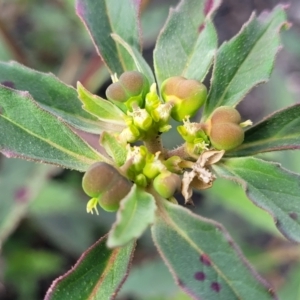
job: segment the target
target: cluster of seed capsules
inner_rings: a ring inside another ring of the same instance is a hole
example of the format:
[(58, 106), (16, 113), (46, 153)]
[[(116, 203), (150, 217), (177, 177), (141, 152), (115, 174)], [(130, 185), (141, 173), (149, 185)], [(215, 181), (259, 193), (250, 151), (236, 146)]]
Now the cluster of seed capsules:
[[(243, 143), (244, 137), (240, 114), (235, 108), (224, 106), (218, 107), (204, 123), (189, 122), (189, 118), (193, 117), (205, 102), (207, 97), (207, 89), (201, 82), (179, 76), (168, 78), (162, 83), (159, 97), (155, 83), (150, 86), (146, 77), (138, 71), (129, 71), (122, 74), (118, 80), (110, 85), (106, 91), (107, 99), (124, 112), (126, 128), (114, 136), (127, 152), (127, 157), (123, 165), (119, 166), (101, 162), (91, 165), (83, 177), (83, 189), (92, 199), (88, 202), (87, 211), (92, 212), (98, 204), (107, 211), (116, 211), (119, 207), (119, 203), (129, 192), (134, 183), (145, 188), (151, 185), (157, 193), (165, 199), (174, 200), (173, 195), (180, 187), (182, 181), (181, 177), (186, 167), (191, 165), (203, 151), (212, 150), (210, 149), (230, 151)], [(171, 129), (170, 118), (182, 123), (176, 128), (184, 140), (184, 157), (165, 155), (166, 150), (161, 147), (160, 151), (154, 152), (150, 144), (161, 134)], [(144, 145), (134, 145), (140, 141), (144, 142)]]

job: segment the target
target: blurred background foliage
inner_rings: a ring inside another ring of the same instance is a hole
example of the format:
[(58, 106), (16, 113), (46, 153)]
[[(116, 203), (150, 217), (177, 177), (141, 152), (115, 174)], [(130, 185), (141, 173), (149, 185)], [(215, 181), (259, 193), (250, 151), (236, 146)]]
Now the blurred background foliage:
[[(87, 198), (82, 191), (81, 182), (82, 174), (57, 168), (0, 156), (0, 300), (35, 300), (42, 299), (52, 280), (66, 271), (75, 263), (81, 253), (107, 232), (116, 215), (101, 211), (100, 216), (86, 214), (85, 209)], [(103, 96), (109, 80), (109, 75), (95, 51), (87, 33), (74, 12), (74, 0), (0, 0), (0, 59), (4, 61), (15, 60), (37, 70), (53, 73), (68, 84), (75, 85), (78, 79), (90, 90)], [(270, 216), (253, 205), (245, 196), (240, 187), (219, 178), (212, 189), (196, 194), (194, 198), (196, 206), (190, 209), (204, 216), (215, 219), (225, 225), (252, 264), (265, 278), (271, 282), (283, 300), (300, 300), (300, 247), (284, 239), (276, 229)], [(287, 11), (289, 20), (293, 25), (289, 31), (283, 33), (284, 48), (279, 54), (272, 78), (269, 83), (258, 87), (248, 95), (239, 107), (244, 118), (256, 122), (269, 113), (294, 103), (300, 100), (300, 1), (291, 0)], [(191, 299), (179, 291), (167, 269), (158, 256), (148, 232), (139, 241), (131, 272), (118, 297), (119, 300), (180, 300)], [(248, 0), (244, 1), (224, 0), (215, 18), (215, 22), (221, 43), (235, 35), (254, 9), (259, 13), (265, 9), (270, 9), (281, 1), (271, 0), (262, 1)], [(152, 53), (155, 40), (167, 16), (169, 5), (176, 5), (178, 1), (143, 0), (142, 26), (144, 34), (144, 55), (152, 66)], [(267, 159), (279, 161), (287, 168), (295, 172), (300, 172), (300, 154), (296, 150), (283, 153), (279, 152), (265, 155)], [(90, 134), (79, 133), (97, 148), (99, 138)], [(181, 142), (172, 133), (165, 142), (170, 148)]]

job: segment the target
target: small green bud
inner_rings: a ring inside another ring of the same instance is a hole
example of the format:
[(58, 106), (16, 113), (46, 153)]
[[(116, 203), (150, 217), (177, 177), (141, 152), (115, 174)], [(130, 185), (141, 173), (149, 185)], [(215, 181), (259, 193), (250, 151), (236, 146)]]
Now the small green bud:
[(175, 173), (182, 173), (182, 167), (180, 165), (181, 161), (182, 163), (182, 158), (181, 158), (178, 156), (173, 156), (164, 161), (164, 164), (169, 171)]
[(241, 121), (241, 116), (240, 114), (235, 108), (227, 106), (221, 106), (214, 110), (214, 111), (211, 117), (211, 124), (221, 123), (225, 123), (229, 122), (230, 123), (239, 124)]
[(129, 192), (133, 184), (124, 177), (120, 175), (119, 179), (116, 181), (114, 181), (114, 184), (110, 186), (110, 188), (103, 194), (99, 197), (99, 205), (105, 210), (109, 212), (113, 212), (118, 210), (120, 202)]
[(139, 131), (136, 127), (135, 125), (127, 125), (129, 126), (124, 129), (123, 129), (119, 136), (120, 141), (123, 143), (131, 143), (135, 142), (139, 139), (141, 135)]
[(165, 165), (162, 162), (159, 158), (160, 152), (158, 152), (154, 155), (152, 154), (147, 158), (146, 163), (143, 169), (143, 173), (147, 178), (152, 179), (156, 177), (159, 173), (166, 169)]
[(134, 108), (132, 113), (129, 114), (132, 116), (134, 124), (139, 128), (142, 130), (146, 131), (151, 127), (152, 123), (152, 119), (148, 112), (144, 109), (137, 107), (138, 108)]
[(154, 188), (158, 193), (160, 195), (165, 198), (169, 198), (180, 188), (181, 184), (181, 179), (179, 175), (172, 173), (168, 171), (164, 171), (154, 179), (153, 184)]
[(199, 108), (203, 105), (206, 100), (207, 94), (207, 90), (205, 86), (197, 80), (187, 79), (183, 77), (177, 76), (166, 79), (162, 84), (161, 89), (162, 96), (165, 102), (170, 102), (174, 105), (172, 109), (171, 115), (173, 119), (177, 121), (181, 121), (188, 116), (191, 117), (195, 115)]
[(147, 179), (145, 175), (140, 173), (140, 174), (137, 175), (134, 181), (135, 181), (136, 184), (142, 187), (146, 187), (148, 184), (148, 183)]
[(210, 136), (210, 140), (213, 147), (218, 150), (227, 150), (225, 151), (231, 150), (242, 144), (242, 143), (244, 139), (244, 132), (242, 128), (238, 125), (233, 123), (226, 122), (228, 123), (221, 123), (213, 124), (211, 127)]
[(98, 196), (109, 188), (114, 178), (117, 177), (121, 176), (116, 169), (112, 166), (104, 162), (98, 162), (93, 164), (92, 164), (84, 175), (82, 181), (82, 185), (85, 192), (85, 193), (91, 197), (98, 197)]

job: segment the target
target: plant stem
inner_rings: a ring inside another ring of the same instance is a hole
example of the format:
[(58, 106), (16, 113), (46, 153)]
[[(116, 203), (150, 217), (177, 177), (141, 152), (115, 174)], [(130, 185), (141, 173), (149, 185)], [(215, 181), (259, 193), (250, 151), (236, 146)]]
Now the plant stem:
[(183, 159), (188, 159), (190, 157), (186, 151), (185, 148), (185, 144), (182, 144), (182, 145), (172, 150), (170, 150), (165, 153), (165, 157), (166, 159), (171, 157), (174, 156), (178, 156)]
[(148, 139), (144, 141), (144, 144), (148, 150), (150, 152), (154, 154), (158, 152), (161, 152), (161, 155), (165, 156), (166, 151), (163, 147), (162, 143), (161, 136), (157, 134), (157, 135)]

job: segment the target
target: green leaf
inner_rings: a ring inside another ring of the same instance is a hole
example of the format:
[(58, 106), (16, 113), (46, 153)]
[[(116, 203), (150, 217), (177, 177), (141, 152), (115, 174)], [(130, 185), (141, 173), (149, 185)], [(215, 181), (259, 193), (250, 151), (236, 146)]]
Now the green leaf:
[(280, 30), (285, 23), (286, 17), (283, 6), (278, 6), (269, 14), (264, 13), (258, 18), (253, 14), (248, 22), (244, 25), (239, 34), (229, 41), (224, 43), (219, 49), (217, 55), (212, 78), (211, 88), (205, 108), (204, 114), (207, 119), (214, 109), (222, 105), (235, 107), (250, 90), (256, 85), (269, 79), (274, 63), (275, 57), (280, 47)]
[(252, 203), (247, 197), (242, 189), (236, 184), (225, 179), (221, 178), (217, 178), (214, 182), (212, 188), (206, 189), (205, 194), (208, 202), (213, 205), (218, 206), (223, 206), (227, 211), (234, 212), (240, 216), (250, 224), (259, 230), (269, 233), (274, 236), (282, 237), (278, 231), (275, 225), (271, 216), (265, 211), (261, 209)]
[(76, 7), (77, 13), (86, 26), (90, 33), (100, 56), (106, 64), (111, 74), (117, 73), (119, 75), (127, 70), (137, 70), (134, 61), (128, 53), (126, 49), (116, 43), (111, 37), (111, 33), (116, 33), (133, 48), (140, 50), (140, 34), (138, 17), (140, 8), (140, 1), (124, 0), (100, 0), (96, 1), (92, 0), (76, 0)]
[(160, 205), (156, 220), (152, 229), (153, 237), (156, 245), (161, 255), (172, 272), (177, 284), (195, 299), (203, 299), (207, 300), (224, 299), (236, 300), (241, 299), (253, 300), (276, 299), (272, 290), (248, 264), (226, 230), (219, 224), (212, 221), (193, 214), (187, 209), (164, 200), (160, 199)]
[(300, 175), (295, 174), (281, 168), (279, 164), (266, 161), (251, 157), (233, 158), (225, 160), (212, 166), (219, 176), (232, 180), (241, 184), (250, 200), (255, 204), (269, 213), (274, 219), (276, 225), (281, 232), (288, 238), (294, 241), (300, 242), (300, 197), (299, 193), (300, 189)]
[(113, 158), (113, 160), (118, 166), (122, 166), (125, 163), (127, 155), (127, 151), (125, 147), (111, 134), (107, 132), (103, 132), (101, 135), (101, 144), (105, 149), (109, 156)]
[(72, 87), (67, 85), (62, 82), (52, 74), (47, 74), (35, 71), (16, 62), (4, 63), (0, 61), (0, 84), (22, 91), (28, 91), (34, 99), (38, 102), (41, 107), (64, 120), (68, 124), (84, 131), (94, 133), (101, 133), (101, 123), (96, 118), (82, 110), (80, 101), (78, 99), (76, 90)]
[(119, 35), (115, 34), (111, 34), (112, 38), (125, 49), (134, 61), (137, 70), (146, 76), (150, 85), (155, 82), (154, 76), (152, 71), (150, 67), (142, 55), (142, 53), (137, 49), (132, 47), (122, 39)]
[(77, 84), (78, 98), (82, 101), (84, 110), (97, 117), (97, 118), (105, 123), (105, 128), (109, 129), (110, 131), (114, 131), (118, 132), (125, 128), (126, 126), (124, 119), (125, 115), (118, 107), (111, 102), (91, 93), (83, 87), (83, 86), (79, 81)]
[(82, 171), (84, 171), (93, 163), (97, 161), (107, 161), (107, 159), (88, 145), (65, 124), (52, 114), (39, 107), (37, 103), (32, 99), (28, 92), (23, 92), (17, 91), (4, 87), (0, 87), (0, 129), (0, 150), (6, 157), (16, 157), (48, 163)]
[(245, 131), (245, 138), (243, 144), (233, 151), (225, 154), (228, 156), (234, 156), (238, 157), (243, 156), (251, 156), (263, 152), (278, 151), (292, 149), (300, 149), (300, 104), (296, 104), (276, 112), (249, 129)]
[(154, 197), (140, 188), (136, 185), (134, 185), (131, 190), (125, 198), (121, 201), (119, 210), (117, 214), (117, 219), (111, 230), (109, 234), (107, 243), (108, 247), (116, 247), (125, 245), (128, 242), (141, 236), (148, 226), (154, 222), (155, 216), (156, 206)]
[(85, 252), (81, 256), (73, 268), (65, 274), (54, 281), (48, 291), (45, 297), (45, 300), (55, 300), (68, 299), (77, 300), (88, 299), (92, 300), (101, 299), (115, 299), (117, 293), (127, 276), (131, 262), (135, 245), (134, 241), (121, 248), (109, 249), (106, 246), (107, 237), (105, 236), (97, 242)]
[(202, 81), (207, 73), (214, 57), (217, 46), (217, 36), (213, 25), (209, 18), (220, 4), (220, 0), (209, 1), (201, 0), (182, 0), (175, 9), (171, 9), (167, 21), (158, 38), (154, 52), (154, 64), (157, 81), (159, 85), (166, 79), (173, 76), (183, 76), (189, 79), (196, 79)]
[(48, 179), (53, 167), (37, 164), (16, 159), (7, 159), (3, 157), (0, 157), (1, 161), (0, 176), (0, 189), (1, 193), (0, 202), (0, 242), (3, 243), (16, 227), (20, 221), (26, 214), (29, 206), (34, 201)]

